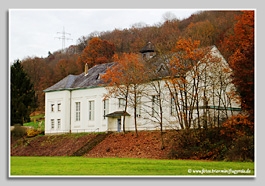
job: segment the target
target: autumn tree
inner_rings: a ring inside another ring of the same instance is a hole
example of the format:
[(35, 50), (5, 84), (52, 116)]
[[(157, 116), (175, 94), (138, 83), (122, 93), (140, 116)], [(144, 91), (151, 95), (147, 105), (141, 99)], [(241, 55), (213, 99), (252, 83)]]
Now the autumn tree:
[(233, 81), (237, 89), (238, 94), (240, 95), (241, 103), (241, 107), (246, 110), (249, 114), (251, 120), (254, 121), (254, 11), (241, 11), (240, 15), (235, 16), (235, 24), (232, 30), (226, 36), (221, 43), (220, 48), (225, 57), (228, 61), (233, 71), (232, 75)]
[(44, 88), (42, 85), (42, 83), (43, 79), (50, 78), (46, 72), (46, 68), (48, 68), (48, 66), (42, 58), (35, 57), (33, 58), (27, 58), (22, 61), (21, 64), (22, 65), (24, 70), (30, 78), (33, 85), (34, 85), (36, 97), (37, 97), (37, 104), (39, 109), (41, 110), (43, 109), (44, 111), (45, 99), (44, 94), (43, 92)]
[[(132, 107), (134, 111), (134, 120), (136, 136), (138, 136), (137, 129), (137, 114), (139, 103), (139, 99), (143, 90), (142, 84), (144, 81), (145, 74), (144, 70), (144, 66), (141, 60), (138, 55), (133, 53), (127, 54), (124, 53), (119, 59), (119, 61), (115, 67), (107, 70), (106, 74), (102, 76), (105, 81), (109, 83), (109, 88), (107, 88), (108, 94), (115, 97), (124, 96), (125, 100), (125, 108), (124, 115), (126, 112), (127, 106)], [(123, 129), (125, 132), (125, 125)]]
[(76, 73), (77, 75), (79, 71), (78, 64), (72, 59), (62, 59), (60, 60), (59, 60), (55, 67), (54, 72), (56, 76), (56, 81), (58, 81), (64, 78), (70, 74), (76, 75)]
[(171, 96), (172, 107), (174, 108), (174, 114), (178, 121), (182, 129), (189, 129), (191, 126), (192, 128), (193, 114), (196, 107), (199, 103), (199, 84), (201, 80), (200, 77), (200, 70), (198, 61), (202, 59), (205, 55), (205, 51), (199, 48), (199, 41), (180, 39), (172, 50), (172, 57), (170, 60), (170, 75), (168, 79), (166, 79), (166, 86), (167, 86)]
[(110, 62), (113, 56), (115, 51), (115, 47), (113, 43), (108, 42), (107, 40), (103, 40), (103, 41), (97, 37), (94, 37), (94, 38), (90, 40), (88, 44), (85, 48), (80, 56), (79, 55), (78, 62), (79, 64), (83, 69), (86, 63), (87, 63), (89, 68), (93, 67), (95, 65), (99, 64), (106, 63)]
[[(235, 86), (233, 85), (231, 76), (232, 70), (229, 65), (222, 57), (218, 55), (219, 51), (217, 50), (209, 50), (202, 61), (205, 65), (204, 67), (200, 72), (200, 77), (203, 87), (202, 94), (204, 102), (206, 107), (203, 112), (203, 119), (204, 127), (208, 127), (208, 124), (211, 128), (214, 127), (219, 127), (223, 121), (234, 115), (233, 110), (235, 108), (239, 109), (240, 105), (240, 100), (235, 90)], [(211, 107), (211, 113), (209, 108)]]
[(194, 23), (192, 22), (187, 28), (185, 34), (187, 38), (191, 38), (193, 40), (199, 40), (201, 46), (208, 46), (212, 45), (214, 40), (215, 34), (215, 29), (213, 25), (212, 25), (210, 21), (207, 20), (205, 21)]
[[(167, 103), (167, 98), (168, 100), (167, 93), (168, 93), (164, 83), (163, 79), (167, 70), (166, 63), (163, 57), (164, 57), (162, 54), (161, 56), (148, 59), (144, 59), (145, 78), (146, 86), (145, 84), (145, 89), (142, 93), (142, 95), (144, 99), (145, 100), (141, 102), (143, 113), (144, 111), (143, 117), (146, 118), (153, 123), (159, 124), (160, 131), (161, 137), (161, 149), (165, 149), (163, 135), (163, 131), (165, 127), (164, 125), (164, 121), (167, 120), (167, 115), (163, 113), (165, 113), (165, 106)], [(147, 115), (147, 117), (144, 116)]]
[[(175, 116), (182, 129), (188, 129), (193, 126), (195, 128), (204, 128), (211, 127), (220, 126), (222, 119), (226, 118), (227, 120), (233, 113), (233, 107), (239, 107), (238, 105), (239, 101), (231, 78), (232, 71), (225, 59), (221, 57), (219, 51), (214, 47), (199, 48), (199, 41), (180, 39), (177, 43), (176, 47), (172, 50), (172, 57), (169, 64), (170, 70), (170, 76), (165, 81), (171, 96), (171, 106), (174, 106)], [(232, 113), (227, 113), (229, 109)]]
[(241, 98), (242, 102), (242, 108), (247, 110), (250, 115), (250, 119), (254, 122), (254, 11), (243, 11), (243, 14), (236, 16), (237, 23), (234, 28), (234, 34), (230, 35), (225, 41), (226, 46), (228, 51), (229, 49), (232, 53), (228, 60), (230, 65), (233, 70), (233, 75), (234, 81), (233, 81)]
[[(123, 119), (123, 131), (125, 134), (126, 118), (125, 116), (127, 111), (128, 105), (128, 100), (130, 85), (128, 81), (124, 78), (120, 78), (122, 77), (126, 67), (124, 63), (123, 62), (125, 61), (121, 61), (111, 68), (108, 68), (108, 69), (105, 74), (101, 77), (108, 85), (106, 88), (107, 89), (107, 93), (104, 97), (104, 99), (113, 98), (111, 97), (118, 98), (124, 98), (125, 101)], [(118, 59), (116, 56), (115, 59)]]

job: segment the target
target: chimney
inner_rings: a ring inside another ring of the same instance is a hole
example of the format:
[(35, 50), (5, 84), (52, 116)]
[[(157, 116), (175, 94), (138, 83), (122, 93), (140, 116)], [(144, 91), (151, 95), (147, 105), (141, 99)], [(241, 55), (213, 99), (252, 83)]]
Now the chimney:
[(88, 66), (86, 62), (85, 67), (85, 77), (88, 73)]

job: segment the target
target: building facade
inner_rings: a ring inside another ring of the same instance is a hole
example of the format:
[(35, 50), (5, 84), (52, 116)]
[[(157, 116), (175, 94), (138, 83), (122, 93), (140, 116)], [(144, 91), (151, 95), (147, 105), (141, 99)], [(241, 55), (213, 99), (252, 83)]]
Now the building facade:
[[(105, 73), (107, 69), (113, 67), (116, 63), (108, 63), (94, 66), (90, 69), (85, 69), (85, 72), (79, 75), (70, 75), (65, 78), (54, 85), (44, 90), (45, 94), (45, 134), (77, 133), (98, 132), (106, 132), (110, 131), (117, 132), (121, 132), (123, 128), (123, 117), (125, 117), (125, 131), (131, 131), (135, 130), (134, 109), (129, 105), (127, 112), (124, 114), (124, 98), (120, 97), (107, 99), (103, 99), (107, 91), (104, 82), (100, 79), (101, 75)], [(177, 108), (181, 108), (181, 106), (176, 106), (174, 101), (170, 92), (166, 87), (166, 80), (157, 80), (145, 84), (144, 87), (146, 94), (138, 97), (137, 115), (137, 130), (160, 130), (161, 123), (164, 131), (172, 129), (176, 130), (182, 128), (178, 119), (178, 112)], [(200, 114), (210, 122), (215, 123), (209, 120), (215, 120), (218, 112), (218, 123), (220, 118), (226, 118), (240, 111), (240, 103), (234, 100), (226, 101), (220, 105), (220, 96), (224, 100), (228, 100), (227, 94), (219, 95), (208, 99), (207, 104), (202, 100), (200, 104), (192, 114), (193, 123), (196, 123), (196, 118)], [(210, 51), (221, 58), (220, 64), (210, 66), (208, 72), (214, 74), (217, 68), (229, 67), (228, 65), (216, 47), (212, 47)], [(149, 42), (146, 47), (141, 50), (142, 56), (145, 58), (154, 56), (155, 53)], [(159, 98), (154, 88), (156, 86), (160, 86), (162, 90), (162, 94)], [(225, 92), (231, 92), (234, 87), (230, 83), (226, 88)], [(208, 92), (218, 93), (219, 89), (213, 90), (209, 88)], [(218, 88), (218, 77), (214, 86)], [(162, 107), (159, 107), (158, 100), (161, 100)]]

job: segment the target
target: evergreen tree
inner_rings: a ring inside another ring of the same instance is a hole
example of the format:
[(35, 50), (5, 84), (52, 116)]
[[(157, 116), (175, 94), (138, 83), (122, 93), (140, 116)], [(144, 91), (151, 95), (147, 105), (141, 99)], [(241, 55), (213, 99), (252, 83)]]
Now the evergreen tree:
[(11, 94), (11, 125), (18, 124), (24, 125), (23, 124), (23, 122), (27, 122), (30, 120), (29, 116), (30, 114), (37, 105), (36, 104), (36, 98), (34, 89), (33, 85), (30, 80), (30, 79), (24, 71), (20, 61), (18, 59), (11, 67), (11, 82), (10, 86)]

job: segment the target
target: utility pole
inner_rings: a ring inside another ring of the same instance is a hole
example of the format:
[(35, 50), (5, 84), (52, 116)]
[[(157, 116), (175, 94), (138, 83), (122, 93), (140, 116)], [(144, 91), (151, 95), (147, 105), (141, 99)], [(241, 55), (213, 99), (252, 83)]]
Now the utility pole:
[(57, 34), (61, 34), (61, 37), (54, 37), (61, 40), (62, 40), (62, 50), (64, 50), (65, 46), (65, 40), (73, 40), (71, 38), (67, 38), (66, 35), (72, 35), (70, 33), (66, 33), (64, 28), (63, 26), (63, 31), (61, 32), (57, 32)]

